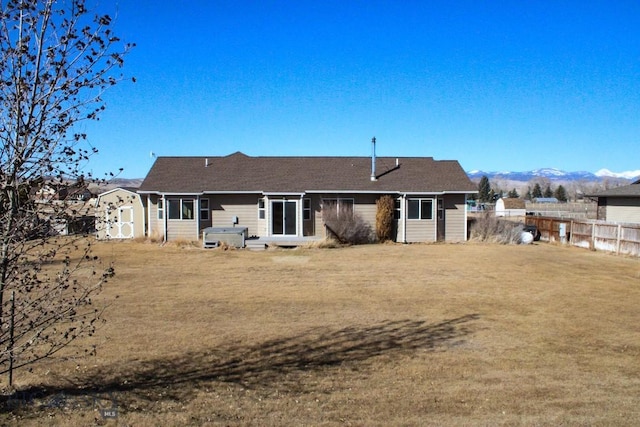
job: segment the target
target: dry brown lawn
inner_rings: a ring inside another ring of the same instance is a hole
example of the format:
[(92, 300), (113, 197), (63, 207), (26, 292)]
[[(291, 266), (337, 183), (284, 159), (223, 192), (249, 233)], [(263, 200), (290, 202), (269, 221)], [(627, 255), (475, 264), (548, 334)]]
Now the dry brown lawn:
[[(117, 276), (108, 283), (98, 302), (110, 302), (105, 326), (87, 344), (97, 344), (96, 356), (78, 358), (62, 355), (16, 374), (19, 393), (4, 404), (0, 425), (107, 425), (130, 426), (177, 425), (324, 426), (559, 425), (638, 425), (640, 421), (640, 260), (546, 244), (511, 246), (475, 244), (373, 245), (333, 249), (270, 250), (262, 252), (184, 248), (136, 242), (97, 243), (96, 251), (105, 262), (114, 262)], [(102, 419), (97, 409), (115, 406), (117, 419)]]

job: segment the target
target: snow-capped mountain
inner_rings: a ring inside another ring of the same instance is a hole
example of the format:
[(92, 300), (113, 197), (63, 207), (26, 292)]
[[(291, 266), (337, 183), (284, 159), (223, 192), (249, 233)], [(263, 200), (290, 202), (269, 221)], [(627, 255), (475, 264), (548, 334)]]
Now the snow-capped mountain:
[(596, 176), (601, 177), (607, 177), (622, 178), (631, 180), (635, 178), (640, 177), (640, 170), (621, 172), (619, 173), (613, 172), (607, 169), (601, 169), (595, 173)]
[(568, 172), (553, 168), (542, 168), (529, 171), (515, 172), (508, 171), (492, 172), (477, 170), (466, 171), (470, 179), (478, 179), (485, 175), (491, 179), (503, 179), (507, 180), (528, 182), (537, 178), (545, 178), (551, 181), (601, 181), (606, 178), (612, 178), (626, 180), (631, 180), (640, 176), (640, 170), (616, 173), (606, 169), (602, 169), (595, 173), (584, 171)]

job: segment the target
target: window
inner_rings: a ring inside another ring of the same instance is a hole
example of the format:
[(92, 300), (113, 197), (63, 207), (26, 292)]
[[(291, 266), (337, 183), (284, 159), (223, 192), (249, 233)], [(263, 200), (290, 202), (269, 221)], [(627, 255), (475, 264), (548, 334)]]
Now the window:
[(311, 220), (311, 200), (309, 199), (303, 199), (303, 219), (306, 220)]
[(433, 199), (409, 199), (407, 205), (407, 219), (433, 220)]
[(261, 199), (258, 199), (258, 215), (259, 219), (265, 219), (265, 201), (262, 197)]
[(395, 199), (394, 204), (394, 218), (395, 220), (399, 220), (401, 217), (401, 199)]
[(194, 220), (194, 199), (167, 199), (168, 215), (168, 219), (175, 220)]
[(164, 199), (160, 198), (158, 199), (157, 208), (157, 218), (161, 220), (164, 218)]
[(200, 220), (205, 221), (209, 220), (209, 199), (200, 199)]
[(354, 199), (323, 199), (323, 209), (328, 213), (335, 212), (335, 215), (339, 218), (349, 218), (353, 217), (354, 207)]

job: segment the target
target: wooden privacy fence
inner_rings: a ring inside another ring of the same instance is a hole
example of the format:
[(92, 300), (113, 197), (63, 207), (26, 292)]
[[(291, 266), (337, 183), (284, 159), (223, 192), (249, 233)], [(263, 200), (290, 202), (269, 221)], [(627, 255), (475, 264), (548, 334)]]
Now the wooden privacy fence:
[(527, 216), (525, 220), (527, 225), (535, 225), (541, 233), (541, 240), (552, 242), (560, 242), (594, 250), (600, 250), (636, 256), (640, 256), (640, 224), (621, 224), (595, 220), (586, 220), (533, 216)]

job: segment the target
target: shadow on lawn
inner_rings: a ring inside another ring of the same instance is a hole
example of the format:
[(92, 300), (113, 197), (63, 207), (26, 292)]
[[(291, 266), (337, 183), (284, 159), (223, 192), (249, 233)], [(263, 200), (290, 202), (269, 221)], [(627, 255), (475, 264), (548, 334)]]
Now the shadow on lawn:
[[(295, 390), (305, 387), (299, 375), (306, 372), (317, 371), (340, 365), (348, 367), (378, 356), (417, 350), (431, 351), (461, 343), (464, 337), (472, 332), (470, 322), (479, 318), (477, 313), (432, 324), (412, 320), (388, 321), (369, 327), (351, 327), (338, 330), (312, 329), (303, 334), (269, 341), (249, 346), (230, 346), (197, 353), (187, 353), (179, 357), (144, 361), (135, 361), (125, 365), (101, 367), (83, 377), (65, 379), (71, 384), (60, 387), (39, 386), (18, 392), (25, 396), (37, 396), (38, 401), (60, 395), (65, 397), (115, 395), (120, 404), (137, 399), (152, 402), (167, 400), (183, 401), (190, 399), (192, 395), (214, 383), (232, 383), (247, 388), (257, 388), (277, 385), (281, 389)], [(3, 398), (3, 411), (11, 409), (10, 396)]]

